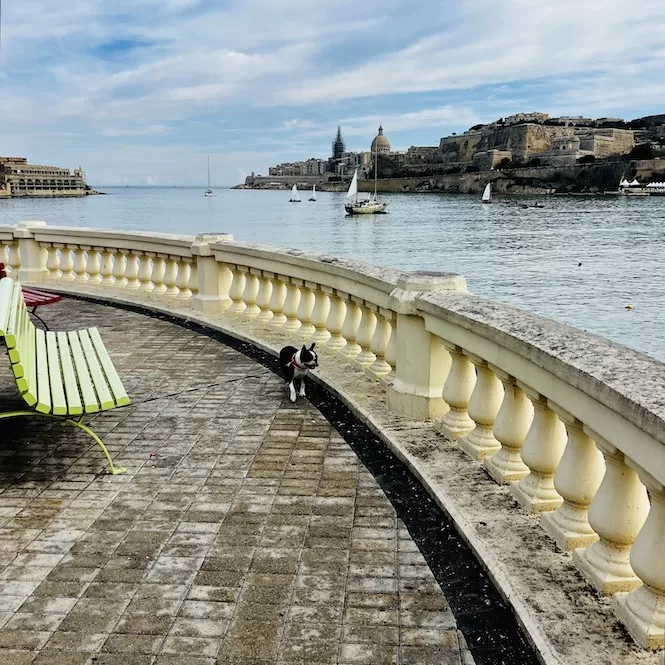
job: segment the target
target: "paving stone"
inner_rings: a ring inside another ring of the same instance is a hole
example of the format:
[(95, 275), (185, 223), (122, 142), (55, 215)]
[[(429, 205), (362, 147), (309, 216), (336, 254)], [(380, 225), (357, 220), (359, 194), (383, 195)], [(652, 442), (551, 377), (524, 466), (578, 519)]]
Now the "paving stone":
[[(290, 405), (281, 380), (248, 358), (210, 338), (163, 321), (120, 310), (64, 299), (53, 312), (53, 324), (68, 328), (97, 325), (133, 401), (129, 407), (89, 417), (119, 463), (130, 468), (126, 477), (98, 474), (103, 464), (98, 451), (82, 433), (54, 422), (0, 422), (0, 439), (8, 441), (0, 471), (0, 542), (0, 664), (91, 665), (275, 665), (459, 663), (459, 651), (452, 614), (426, 563), (376, 482), (329, 423), (306, 400)], [(12, 382), (0, 380), (0, 405), (17, 400)]]

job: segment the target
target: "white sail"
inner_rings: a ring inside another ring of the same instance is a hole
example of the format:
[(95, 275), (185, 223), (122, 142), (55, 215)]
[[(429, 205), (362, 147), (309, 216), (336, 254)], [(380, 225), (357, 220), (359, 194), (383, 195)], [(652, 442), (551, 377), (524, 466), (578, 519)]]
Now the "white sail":
[(314, 184), (312, 190), (311, 199), (309, 200), (316, 201), (316, 189)]
[(636, 180), (638, 179), (632, 179), (634, 180), (629, 183), (630, 186), (640, 186), (640, 183)]
[(349, 187), (346, 197), (349, 198), (357, 196), (358, 190), (358, 173), (357, 169), (356, 169), (352, 180)]
[(487, 202), (491, 201), (491, 183), (488, 183), (485, 188), (482, 196), (482, 200), (483, 202)]
[(297, 186), (294, 184), (292, 188), (291, 197), (290, 201), (300, 201), (299, 192), (298, 194)]

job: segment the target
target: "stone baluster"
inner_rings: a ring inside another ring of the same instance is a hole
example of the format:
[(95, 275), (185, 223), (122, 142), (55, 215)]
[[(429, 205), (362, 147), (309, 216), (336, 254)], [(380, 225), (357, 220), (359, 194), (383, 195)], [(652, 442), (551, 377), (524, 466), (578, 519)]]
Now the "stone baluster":
[(631, 566), (630, 559), (631, 546), (646, 520), (649, 509), (649, 502), (646, 490), (637, 473), (626, 464), (623, 453), (597, 434), (585, 428), (588, 435), (593, 438), (603, 454), (606, 464), (606, 470), (600, 485), (591, 503), (588, 513), (589, 523), (600, 539), (584, 549), (578, 549), (573, 552), (573, 562), (586, 580), (601, 594), (609, 595), (622, 591), (631, 591), (642, 584)]
[(511, 492), (516, 500), (531, 513), (538, 513), (555, 510), (561, 505), (562, 499), (554, 487), (554, 475), (565, 449), (567, 438), (564, 424), (549, 407), (545, 398), (538, 393), (518, 382), (519, 387), (528, 395), (534, 406), (534, 417), (522, 447), (522, 459), (529, 469), (529, 474), (511, 486)]
[(58, 245), (54, 244), (49, 244), (47, 251), (47, 261), (46, 265), (48, 272), (47, 279), (52, 280), (56, 280), (61, 279), (63, 274), (60, 265), (60, 258)]
[(88, 253), (88, 262), (86, 266), (86, 270), (88, 274), (88, 282), (91, 284), (102, 284), (107, 287), (109, 283), (113, 284), (113, 254), (108, 250), (102, 247), (93, 247)]
[(260, 271), (252, 267), (246, 275), (246, 279), (245, 288), (243, 292), (243, 300), (246, 306), (242, 313), (245, 318), (254, 319), (259, 315), (261, 310), (257, 303), (260, 287)]
[(554, 478), (554, 487), (563, 500), (562, 505), (553, 512), (541, 514), (541, 526), (563, 551), (568, 551), (581, 547), (586, 547), (599, 538), (588, 522), (588, 509), (601, 483), (605, 470), (603, 457), (592, 439), (584, 432), (582, 423), (569, 413), (555, 404), (549, 402), (550, 408), (557, 413), (566, 426), (568, 439), (564, 453), (558, 465)]
[(300, 328), (301, 324), (300, 320), (298, 318), (298, 310), (301, 296), (301, 292), (298, 284), (293, 281), (288, 283), (286, 298), (283, 307), (283, 312), (286, 317), (286, 321), (283, 326), (284, 331), (295, 332)]
[(270, 308), (270, 303), (272, 294), (273, 286), (274, 273), (268, 273), (262, 272), (259, 278), (259, 289), (256, 301), (257, 306), (259, 309), (259, 313), (256, 318), (257, 321), (265, 324), (269, 323), (273, 316), (273, 312)]
[(176, 282), (176, 286), (178, 290), (177, 298), (181, 300), (190, 299), (193, 295), (190, 287), (190, 283), (192, 267), (192, 259), (188, 258), (182, 258), (179, 262)]
[(140, 256), (140, 264), (138, 276), (140, 283), (140, 291), (150, 292), (155, 288), (151, 278), (153, 273), (152, 258), (153, 254), (149, 253), (142, 253)]
[[(139, 277), (142, 265), (139, 255), (136, 252), (132, 251), (127, 254), (125, 274), (127, 282), (125, 287), (130, 290), (136, 290), (141, 288), (141, 282)], [(116, 281), (116, 285), (120, 286), (120, 282)]]
[(330, 338), (331, 334), (326, 327), (329, 314), (331, 307), (331, 302), (330, 297), (323, 287), (319, 286), (314, 293), (315, 297), (315, 302), (312, 314), (312, 321), (315, 331), (311, 337), (311, 341), (316, 342), (317, 345), (321, 346), (325, 345)]
[(287, 318), (284, 312), (285, 303), (287, 295), (287, 289), (286, 282), (288, 278), (276, 274), (271, 280), (272, 286), (268, 308), (272, 312), (272, 316), (269, 320), (270, 325), (276, 327), (281, 327), (285, 325)]
[(303, 342), (309, 339), (315, 333), (315, 328), (311, 320), (315, 302), (315, 296), (312, 288), (316, 285), (306, 282), (300, 287), (301, 293), (300, 301), (298, 306), (297, 315), (301, 325), (298, 329), (298, 337)]
[(166, 261), (164, 280), (165, 289), (164, 294), (171, 297), (176, 297), (179, 292), (177, 285), (179, 266), (179, 257), (169, 255)]
[[(99, 250), (101, 253), (101, 263), (99, 270), (100, 281), (103, 286), (113, 286), (113, 250), (102, 248)], [(90, 263), (88, 260), (88, 272), (90, 272)]]
[(375, 356), (375, 360), (370, 366), (365, 369), (365, 373), (370, 377), (377, 380), (387, 375), (392, 371), (392, 367), (388, 363), (385, 358), (385, 354), (393, 332), (390, 320), (392, 315), (391, 312), (380, 309), (377, 316), (377, 323), (370, 344), (370, 350)]
[(371, 348), (371, 343), (377, 324), (377, 318), (375, 312), (371, 309), (371, 305), (364, 303), (361, 308), (362, 316), (358, 329), (356, 340), (361, 348), (361, 352), (353, 359), (354, 364), (361, 368), (369, 367), (377, 359)]
[(390, 338), (386, 347), (384, 358), (386, 362), (391, 368), (389, 373), (381, 377), (380, 380), (386, 385), (390, 385), (394, 380), (396, 375), (397, 357), (397, 317), (394, 312), (393, 312), (389, 322), (391, 327), (391, 333)]
[(188, 289), (192, 297), (196, 298), (199, 292), (199, 261), (198, 257), (193, 257), (192, 261), (190, 265), (188, 284)]
[(60, 245), (60, 250), (61, 254), (60, 261), (60, 268), (62, 272), (62, 277), (60, 278), (64, 281), (71, 281), (75, 280), (73, 251), (72, 247), (68, 245)]
[(123, 288), (127, 287), (128, 281), (127, 277), (128, 253), (128, 250), (115, 250), (113, 253), (113, 266), (112, 270), (113, 284), (114, 288)]
[(165, 294), (167, 287), (164, 281), (166, 270), (166, 255), (158, 254), (153, 257), (153, 266), (151, 280), (154, 286), (153, 293), (158, 294)]
[(11, 245), (11, 250), (9, 256), (9, 261), (8, 263), (11, 273), (12, 271), (16, 276), (21, 267), (21, 259), (19, 242), (18, 240), (14, 240)]
[(340, 349), (339, 354), (349, 359), (354, 359), (362, 350), (356, 339), (362, 318), (362, 311), (358, 304), (350, 297), (346, 300), (346, 313), (342, 327), (341, 335), (346, 341), (345, 345)]
[(83, 283), (88, 280), (88, 276), (86, 270), (87, 261), (86, 256), (86, 250), (91, 249), (86, 246), (73, 246), (74, 258), (74, 281)]
[(443, 387), (443, 400), (450, 407), (438, 424), (439, 431), (449, 438), (454, 440), (464, 436), (474, 429), (475, 423), (469, 416), (467, 411), (470, 399), (473, 392), (476, 380), (475, 368), (469, 359), (458, 346), (444, 341), (443, 344), (450, 354), (451, 360), (450, 369)]
[[(617, 593), (613, 599), (614, 612), (627, 628), (630, 634), (641, 647), (655, 650), (665, 648), (665, 486), (648, 473), (636, 466), (640, 479), (648, 489), (651, 505), (647, 519), (636, 537), (631, 550), (630, 563), (635, 573), (644, 584), (630, 593)], [(627, 465), (632, 463), (626, 459)]]
[(347, 306), (340, 294), (336, 290), (324, 287), (330, 298), (330, 308), (326, 325), (327, 330), (330, 332), (330, 337), (326, 343), (326, 348), (334, 352), (341, 350), (346, 345), (346, 341), (341, 333), (345, 320), (347, 310)]
[(247, 279), (245, 271), (238, 266), (235, 266), (230, 269), (232, 273), (232, 280), (230, 285), (229, 294), (232, 303), (228, 309), (229, 313), (236, 314), (242, 313), (246, 307), (243, 296)]
[[(4, 264), (7, 267), (9, 267), (9, 245), (7, 244), (0, 243), (0, 263)], [(10, 241), (5, 241), (8, 242)], [(48, 260), (47, 263), (48, 265)]]
[(521, 459), (521, 449), (533, 419), (533, 405), (524, 392), (517, 384), (514, 378), (490, 364), (490, 369), (496, 374), (503, 383), (504, 391), (504, 397), (499, 411), (494, 422), (493, 432), (496, 439), (501, 445), (501, 449), (491, 456), (485, 458), (484, 465), (490, 476), (499, 484), (505, 484), (523, 479), (530, 471)]
[(93, 248), (88, 249), (87, 254), (86, 266), (85, 271), (88, 276), (87, 282), (90, 284), (97, 285), (101, 283), (103, 279), (101, 272), (101, 256), (99, 248)]
[(473, 459), (481, 460), (500, 450), (501, 444), (494, 436), (493, 427), (496, 416), (499, 412), (504, 395), (502, 384), (497, 376), (483, 359), (477, 356), (467, 353), (476, 370), (476, 382), (468, 404), (468, 415), (475, 423), (474, 429), (459, 440), (460, 448)]

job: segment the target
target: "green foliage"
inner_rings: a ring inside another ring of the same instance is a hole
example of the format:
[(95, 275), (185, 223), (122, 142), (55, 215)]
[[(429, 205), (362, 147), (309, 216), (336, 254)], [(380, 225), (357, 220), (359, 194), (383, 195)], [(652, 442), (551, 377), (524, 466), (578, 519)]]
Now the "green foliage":
[(629, 159), (643, 160), (647, 160), (654, 159), (654, 152), (649, 144), (645, 143), (646, 144), (640, 144), (634, 147), (628, 155)]

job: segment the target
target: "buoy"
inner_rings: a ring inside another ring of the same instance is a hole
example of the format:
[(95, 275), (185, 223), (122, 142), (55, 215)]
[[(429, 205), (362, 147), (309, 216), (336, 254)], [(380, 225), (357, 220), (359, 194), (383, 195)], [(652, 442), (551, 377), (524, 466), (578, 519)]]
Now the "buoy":
[(634, 305), (630, 304), (627, 304), (625, 307), (625, 309), (631, 310), (634, 309)]

